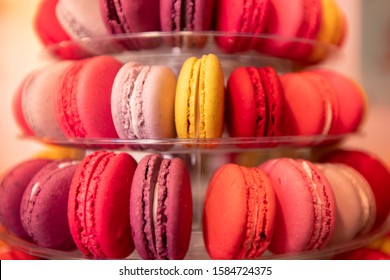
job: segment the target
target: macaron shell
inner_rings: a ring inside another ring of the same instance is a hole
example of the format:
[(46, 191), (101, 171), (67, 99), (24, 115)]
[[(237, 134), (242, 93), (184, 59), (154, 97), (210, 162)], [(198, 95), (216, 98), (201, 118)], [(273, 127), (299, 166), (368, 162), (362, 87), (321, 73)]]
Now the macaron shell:
[(59, 81), (57, 93), (56, 117), (61, 129), (67, 137), (94, 138), (118, 138), (113, 122), (111, 110), (111, 92), (114, 79), (122, 64), (114, 58), (107, 56), (98, 56), (96, 57), (74, 62), (73, 66), (68, 69), (62, 76)]
[(197, 90), (199, 86), (199, 74), (200, 64), (199, 60), (195, 57), (189, 57), (183, 64), (178, 77), (176, 90), (175, 103), (175, 125), (178, 137), (181, 138), (197, 138), (196, 125), (196, 108)]
[(236, 256), (240, 249), (245, 236), (245, 231), (247, 220), (247, 197), (245, 185), (245, 179), (242, 173), (236, 165), (231, 164), (227, 164), (218, 169), (211, 179), (208, 187), (204, 204), (203, 221), (203, 232), (205, 245), (209, 254), (212, 259), (228, 259)]
[(224, 124), (225, 93), (223, 71), (220, 63), (218, 57), (212, 54), (202, 57), (200, 72), (199, 83), (199, 138), (218, 138), (222, 136)]
[(20, 238), (30, 240), (29, 236), (22, 225), (19, 213), (20, 211), (20, 206), (23, 194), (33, 177), (46, 165), (52, 161), (44, 159), (32, 159), (21, 162), (2, 174), (0, 185), (0, 221), (2, 226)]
[(136, 166), (136, 162), (130, 155), (123, 153), (117, 154), (110, 152), (100, 151), (96, 151), (83, 159), (76, 171), (72, 181), (69, 194), (68, 215), (70, 229), (74, 240), (77, 246), (84, 255), (95, 258), (123, 258), (128, 256), (134, 249), (134, 247), (131, 236), (129, 216), (128, 214), (131, 183)]
[(33, 178), (30, 182), (23, 195), (20, 207), (20, 215), (22, 224), (24, 228), (36, 244), (43, 247), (61, 250), (69, 250), (75, 247), (69, 228), (67, 216), (67, 206), (70, 183), (77, 166), (79, 162), (67, 161), (55, 161), (44, 166)]

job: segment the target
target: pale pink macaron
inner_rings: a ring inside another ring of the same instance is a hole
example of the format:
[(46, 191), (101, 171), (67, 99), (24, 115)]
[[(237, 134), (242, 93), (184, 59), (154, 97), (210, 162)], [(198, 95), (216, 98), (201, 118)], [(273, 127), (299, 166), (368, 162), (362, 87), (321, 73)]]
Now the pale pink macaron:
[(337, 216), (335, 230), (332, 236), (330, 243), (334, 244), (349, 241), (357, 237), (368, 233), (373, 227), (376, 216), (376, 205), (373, 192), (367, 180), (357, 171), (351, 167), (343, 164), (338, 164), (327, 163), (323, 164), (317, 164), (317, 167), (322, 171), (329, 182), (334, 192), (337, 206)]
[(173, 71), (169, 68), (165, 66), (154, 65), (150, 66), (134, 62), (127, 62), (119, 71), (115, 78), (112, 89), (111, 100), (111, 106), (112, 116), (116, 130), (120, 138), (125, 139), (145, 139), (174, 138), (176, 134), (174, 123), (174, 104), (177, 79)]
[(54, 107), (55, 107), (56, 96), (55, 92), (58, 81), (59, 78), (66, 69), (71, 66), (71, 62), (67, 61), (63, 61), (51, 64), (33, 72), (22, 93), (22, 106), (23, 114), (28, 125), (33, 131), (35, 136), (41, 137), (58, 138), (63, 138), (64, 136), (56, 120)]

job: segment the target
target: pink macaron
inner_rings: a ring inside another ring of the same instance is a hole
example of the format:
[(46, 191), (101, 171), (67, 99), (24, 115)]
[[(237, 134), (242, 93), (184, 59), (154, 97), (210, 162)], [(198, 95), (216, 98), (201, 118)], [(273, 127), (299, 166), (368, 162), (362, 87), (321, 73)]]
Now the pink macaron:
[(106, 258), (126, 258), (134, 249), (130, 228), (129, 213), (129, 206), (131, 185), (135, 169), (137, 164), (133, 158), (128, 154), (103, 151), (95, 151), (85, 157), (81, 162), (75, 173), (70, 186), (68, 205), (67, 209), (70, 231), (76, 245), (83, 254), (88, 257), (101, 259)]
[(320, 159), (321, 162), (343, 163), (350, 166), (359, 172), (367, 180), (371, 187), (375, 198), (376, 206), (376, 216), (373, 230), (380, 228), (388, 218), (390, 213), (390, 172), (388, 166), (384, 163), (375, 155), (369, 152), (359, 150), (337, 149), (325, 153)]
[(328, 244), (335, 228), (336, 220), (336, 202), (334, 194), (329, 182), (320, 170), (313, 164), (307, 160), (286, 158), (279, 158), (265, 162), (260, 166), (269, 176), (275, 192), (276, 198), (276, 213), (274, 233), (269, 247), (270, 251), (276, 254), (289, 253), (297, 253), (308, 250), (314, 250), (322, 248)]
[(58, 124), (55, 116), (56, 90), (58, 81), (60, 77), (72, 63), (68, 61), (60, 61), (46, 66), (33, 72), (31, 77), (27, 83), (22, 95), (22, 106), (23, 114), (29, 127), (30, 127), (35, 136), (52, 138), (56, 139), (60, 138), (64, 138), (64, 134)]
[(13, 234), (23, 239), (31, 240), (30, 236), (26, 232), (22, 225), (19, 213), (23, 194), (32, 179), (43, 167), (51, 162), (50, 160), (42, 159), (28, 159), (14, 166), (2, 174), (0, 185), (0, 221), (1, 225)]
[(183, 161), (178, 158), (168, 159), (158, 155), (148, 155), (141, 159), (135, 172), (130, 197), (130, 219), (132, 236), (138, 253), (143, 259), (183, 259), (188, 251), (191, 234), (193, 209), (192, 206), (192, 197), (189, 173)]
[(144, 65), (134, 62), (128, 62), (118, 71), (113, 84), (111, 98), (111, 105), (112, 117), (116, 131), (120, 138), (125, 139), (151, 139), (174, 138), (176, 135), (174, 120), (174, 112), (176, 85), (177, 81), (175, 73), (170, 68), (160, 65)]
[(67, 68), (57, 81), (55, 112), (57, 121), (62, 131), (66, 137), (73, 138), (118, 138), (112, 118), (111, 107), (111, 96), (112, 86), (116, 75), (122, 65), (122, 63), (110, 56), (97, 56), (95, 57), (73, 62), (72, 66)]
[(55, 161), (44, 166), (32, 179), (23, 194), (20, 207), (20, 216), (22, 225), (33, 241), (38, 245), (47, 248), (62, 250), (70, 250), (76, 248), (70, 233), (67, 215), (67, 207), (69, 194), (69, 190), (72, 179), (79, 162), (77, 161), (62, 160), (60, 161)]
[(317, 164), (317, 166), (323, 173), (328, 180), (334, 192), (337, 206), (337, 212), (335, 229), (331, 239), (330, 244), (334, 244), (351, 241), (356, 237), (360, 237), (370, 232), (374, 224), (376, 216), (376, 206), (374, 194), (368, 182), (361, 174), (351, 167), (343, 164), (337, 164), (327, 163), (325, 164)]

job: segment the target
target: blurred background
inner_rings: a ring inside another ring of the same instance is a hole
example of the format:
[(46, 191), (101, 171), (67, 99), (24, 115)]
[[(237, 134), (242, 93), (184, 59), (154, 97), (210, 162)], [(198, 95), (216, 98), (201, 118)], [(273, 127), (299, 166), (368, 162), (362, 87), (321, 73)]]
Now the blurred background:
[[(362, 135), (353, 137), (344, 144), (353, 147), (359, 147), (373, 152), (390, 164), (390, 127), (388, 123), (390, 119), (390, 0), (339, 0), (340, 5), (347, 15), (349, 24), (349, 33), (346, 43), (338, 56), (327, 62), (325, 66), (334, 68), (345, 73), (361, 82), (369, 95), (370, 109), (362, 130)], [(32, 26), (33, 18), (38, 0), (0, 0), (0, 130), (2, 135), (0, 153), (0, 171), (32, 155), (43, 146), (37, 142), (29, 141), (19, 138), (19, 131), (12, 115), (12, 98), (18, 85), (25, 75), (42, 64), (47, 63), (48, 58), (43, 55), (42, 47), (36, 36)]]

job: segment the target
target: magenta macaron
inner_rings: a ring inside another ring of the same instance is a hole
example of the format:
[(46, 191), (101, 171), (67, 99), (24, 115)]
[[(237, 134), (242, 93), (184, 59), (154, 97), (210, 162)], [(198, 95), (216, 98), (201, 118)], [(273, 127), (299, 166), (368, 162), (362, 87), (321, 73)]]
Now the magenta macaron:
[(321, 171), (313, 164), (307, 160), (286, 158), (281, 158), (268, 161), (260, 166), (269, 176), (276, 195), (276, 217), (273, 237), (269, 247), (270, 251), (276, 254), (287, 253), (297, 253), (308, 250), (313, 250), (322, 248), (328, 244), (335, 228), (336, 216), (336, 202), (334, 193), (328, 181)]
[(69, 250), (76, 247), (71, 236), (67, 216), (67, 208), (70, 184), (79, 162), (77, 161), (61, 160), (59, 161), (54, 161), (44, 166), (32, 179), (23, 194), (20, 209), (20, 216), (23, 227), (36, 244), (43, 247), (61, 250)]
[(183, 259), (188, 251), (191, 234), (192, 220), (192, 199), (190, 179), (188, 171), (183, 161), (179, 158), (167, 159), (159, 155), (149, 155), (141, 159), (135, 172), (132, 187), (130, 199), (130, 219), (132, 236), (138, 253), (143, 259)]
[(23, 194), (32, 179), (43, 167), (51, 162), (50, 160), (42, 159), (29, 159), (31, 160), (26, 160), (14, 166), (4, 173), (2, 176), (0, 184), (0, 223), (9, 231), (20, 238), (30, 240), (29, 236), (22, 225), (19, 213)]
[(131, 236), (129, 216), (129, 210), (130, 192), (133, 175), (137, 164), (129, 154), (104, 151), (95, 151), (84, 158), (81, 162), (75, 173), (69, 190), (68, 217), (70, 231), (77, 247), (87, 257), (100, 259), (109, 258), (125, 258), (134, 250), (134, 246)]

